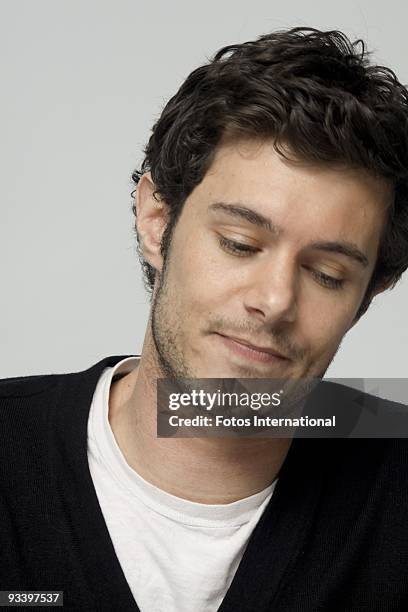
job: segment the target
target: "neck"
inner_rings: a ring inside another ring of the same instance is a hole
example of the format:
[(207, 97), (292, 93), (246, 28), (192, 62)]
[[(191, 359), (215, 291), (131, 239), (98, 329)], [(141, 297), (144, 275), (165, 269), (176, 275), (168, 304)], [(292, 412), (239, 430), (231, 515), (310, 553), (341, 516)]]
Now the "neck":
[(284, 461), (291, 443), (291, 439), (211, 438), (158, 438), (156, 432), (156, 381), (161, 374), (155, 359), (151, 340), (147, 336), (138, 368), (112, 384), (109, 402), (109, 420), (114, 436), (129, 466), (148, 482), (171, 494), (184, 499), (205, 504), (226, 504), (242, 499), (263, 490), (275, 480)]

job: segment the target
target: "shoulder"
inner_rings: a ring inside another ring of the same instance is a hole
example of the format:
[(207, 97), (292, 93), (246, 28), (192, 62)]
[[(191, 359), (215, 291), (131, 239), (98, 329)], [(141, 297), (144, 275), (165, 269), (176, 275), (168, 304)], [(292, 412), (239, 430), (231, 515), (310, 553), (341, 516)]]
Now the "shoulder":
[(2, 399), (11, 398), (26, 397), (31, 395), (35, 395), (42, 392), (56, 383), (59, 375), (51, 374), (47, 375), (37, 375), (0, 379), (0, 403)]
[(3, 442), (11, 435), (12, 431), (22, 430), (26, 427), (30, 428), (30, 421), (36, 420), (41, 422), (45, 420), (50, 405), (56, 405), (53, 399), (62, 375), (52, 374), (40, 375), (9, 378), (0, 380), (0, 436)]
[(37, 469), (39, 475), (49, 470), (50, 454), (56, 448), (68, 455), (78, 453), (77, 445), (86, 450), (86, 439), (88, 415), (96, 385), (105, 368), (113, 366), (125, 357), (114, 356), (105, 358), (86, 370), (77, 372), (17, 377), (0, 380), (0, 481), (3, 487), (8, 480), (14, 481), (16, 474), (33, 474)]
[[(325, 430), (324, 437), (358, 438), (362, 439), (395, 438), (408, 439), (408, 405), (369, 393), (363, 390), (365, 383), (364, 379), (354, 379), (350, 381), (345, 381), (354, 386), (348, 386), (337, 382), (322, 380), (313, 390), (309, 396), (306, 405), (305, 414), (311, 417), (321, 417), (326, 418), (335, 416), (335, 428)], [(389, 393), (389, 389), (378, 380), (376, 384), (376, 392), (385, 396)], [(398, 391), (399, 397), (403, 396), (403, 390), (396, 387), (393, 391)], [(305, 430), (304, 435), (314, 437), (314, 432)]]
[(13, 407), (13, 410), (21, 412), (26, 408), (38, 407), (44, 409), (51, 405), (56, 405), (56, 395), (62, 403), (69, 401), (70, 391), (75, 391), (76, 399), (87, 396), (95, 386), (98, 379), (105, 368), (113, 366), (128, 355), (123, 356), (114, 356), (106, 357), (89, 368), (82, 371), (17, 377), (0, 379), (0, 419), (7, 412), (7, 408)]

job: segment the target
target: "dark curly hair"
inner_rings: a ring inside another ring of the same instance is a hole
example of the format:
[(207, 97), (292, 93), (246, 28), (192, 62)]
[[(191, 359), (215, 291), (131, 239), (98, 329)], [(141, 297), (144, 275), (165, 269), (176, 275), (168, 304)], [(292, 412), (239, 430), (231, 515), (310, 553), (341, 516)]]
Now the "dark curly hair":
[[(209, 62), (193, 71), (166, 105), (153, 127), (141, 167), (133, 172), (132, 179), (136, 187), (142, 175), (150, 170), (155, 187), (154, 198), (165, 202), (169, 212), (169, 221), (162, 238), (161, 253), (166, 258), (172, 233), (186, 198), (203, 179), (214, 158), (216, 150), (224, 137), (241, 138), (271, 139), (277, 152), (287, 157), (287, 146), (296, 159), (323, 164), (340, 164), (367, 170), (371, 174), (391, 181), (394, 192), (375, 267), (356, 317), (360, 316), (368, 309), (374, 289), (385, 286), (394, 286), (408, 266), (408, 92), (389, 68), (370, 64), (363, 40), (350, 41), (341, 31), (322, 31), (312, 28), (295, 28), (259, 36), (255, 41), (225, 46), (219, 50)], [(152, 293), (156, 271), (143, 259), (138, 238), (138, 252), (143, 270), (146, 289)], [(131, 208), (136, 216), (135, 202)]]

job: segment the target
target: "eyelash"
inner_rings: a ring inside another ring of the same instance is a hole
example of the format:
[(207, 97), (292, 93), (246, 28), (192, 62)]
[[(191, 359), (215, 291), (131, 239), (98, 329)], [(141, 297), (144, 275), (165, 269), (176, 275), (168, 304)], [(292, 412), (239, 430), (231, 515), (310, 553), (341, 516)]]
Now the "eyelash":
[[(244, 257), (256, 253), (258, 249), (249, 245), (228, 239), (223, 236), (218, 236), (219, 243), (222, 248), (228, 252), (237, 256)], [(313, 277), (317, 279), (320, 284), (326, 288), (335, 290), (343, 288), (344, 280), (342, 279), (337, 279), (325, 274), (322, 272), (311, 269)]]

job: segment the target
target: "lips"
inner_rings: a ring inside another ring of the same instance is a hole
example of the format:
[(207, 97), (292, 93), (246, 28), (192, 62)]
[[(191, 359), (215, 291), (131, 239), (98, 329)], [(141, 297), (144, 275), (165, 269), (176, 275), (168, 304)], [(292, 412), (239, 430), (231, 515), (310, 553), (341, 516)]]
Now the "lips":
[(261, 347), (250, 343), (246, 340), (232, 336), (229, 336), (221, 334), (217, 334), (228, 347), (235, 352), (256, 361), (267, 362), (275, 362), (289, 359), (284, 355), (269, 347)]

